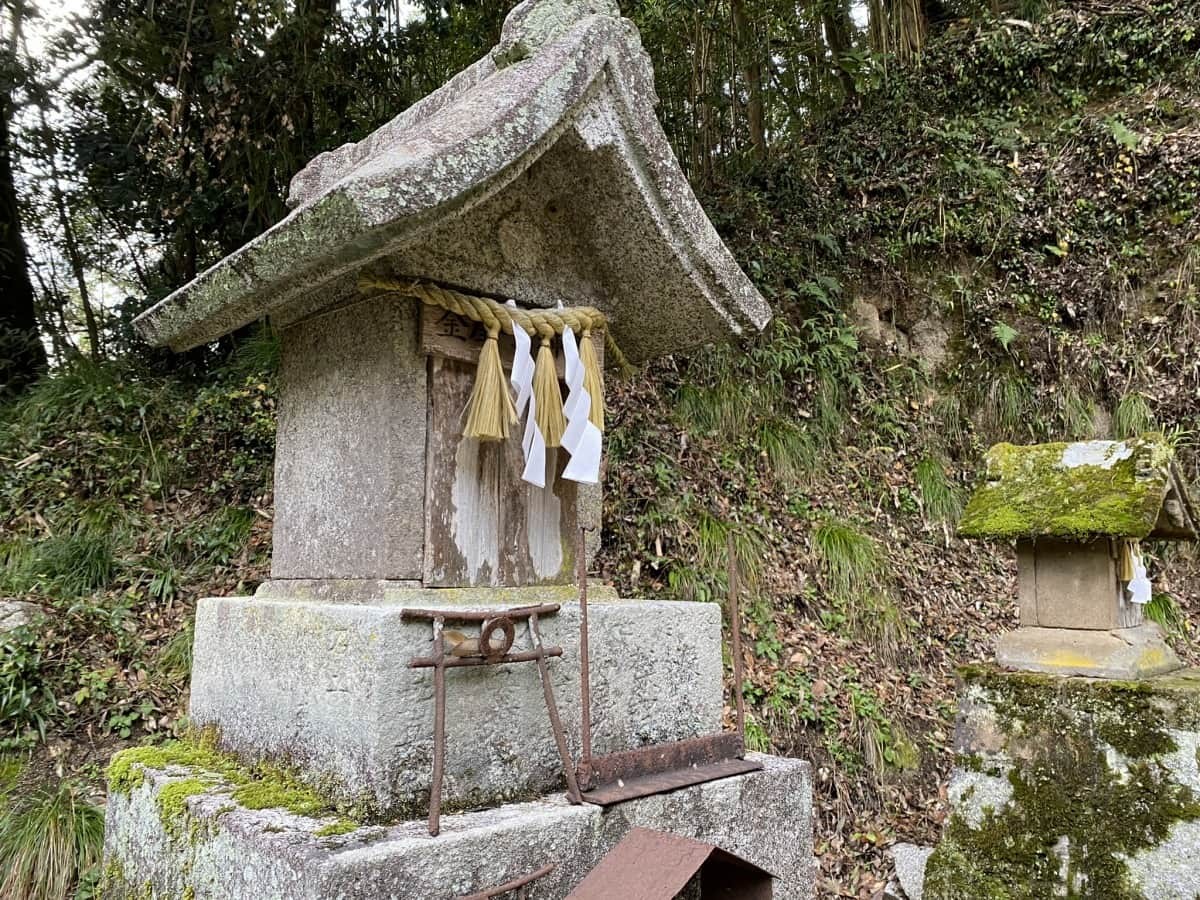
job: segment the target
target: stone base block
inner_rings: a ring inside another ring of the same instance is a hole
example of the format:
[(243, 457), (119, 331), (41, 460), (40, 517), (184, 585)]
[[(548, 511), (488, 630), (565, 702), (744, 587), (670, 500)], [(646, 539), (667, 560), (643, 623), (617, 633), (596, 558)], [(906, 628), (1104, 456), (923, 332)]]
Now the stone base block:
[(956, 739), (957, 761), (949, 792), (952, 812), (940, 843), (926, 865), (924, 900), (1024, 900), (1035, 897), (1072, 897), (1176, 900), (1200, 896), (1200, 768), (1200, 670), (1193, 669), (1137, 681), (1117, 681), (1006, 672), (990, 667), (963, 669)]
[[(810, 768), (805, 762), (756, 755), (765, 770), (603, 808), (589, 805), (573, 806), (556, 797), (443, 817), (441, 835), (431, 839), (420, 820), (389, 827), (365, 826), (331, 836), (330, 820), (320, 821), (275, 810), (244, 810), (231, 800), (229, 784), (190, 769), (149, 770), (139, 788), (110, 796), (106, 824), (105, 898), (189, 897), (198, 900), (406, 900), (438, 900), (476, 893), (553, 864), (554, 870), (528, 887), (528, 900), (556, 900), (564, 897), (630, 828), (640, 826), (702, 839), (744, 858), (774, 875), (774, 900), (803, 900), (813, 895)], [(175, 803), (163, 789), (198, 778), (211, 784)]]
[[(374, 817), (417, 818), (427, 809), (431, 778), (434, 710), (432, 670), (408, 668), (409, 659), (430, 654), (431, 624), (400, 621), (404, 607), (488, 608), (557, 602), (563, 607), (540, 624), (544, 643), (563, 647), (563, 657), (548, 661), (557, 703), (575, 759), (579, 753), (580, 705), (579, 619), (575, 588), (527, 588), (491, 591), (394, 588), (361, 602), (332, 602), (303, 584), (287, 595), (272, 581), (268, 596), (202, 599), (197, 610), (190, 716), (195, 725), (217, 727), (222, 747), (247, 759), (274, 758), (294, 767), (326, 793)], [(720, 608), (715, 604), (618, 600), (610, 588), (589, 605), (593, 751), (607, 753), (719, 731), (723, 707)], [(443, 803), (447, 810), (481, 807), (535, 797), (562, 785), (562, 772), (535, 663), (447, 670), (447, 754)], [(528, 649), (530, 639), (521, 626), (513, 649)]]
[(1114, 679), (1140, 679), (1177, 670), (1182, 667), (1176, 655), (1163, 638), (1157, 625), (1148, 622), (1140, 626), (1107, 631), (1059, 628), (1023, 627), (1001, 635), (997, 642), (997, 662), (1006, 668), (1044, 673)]

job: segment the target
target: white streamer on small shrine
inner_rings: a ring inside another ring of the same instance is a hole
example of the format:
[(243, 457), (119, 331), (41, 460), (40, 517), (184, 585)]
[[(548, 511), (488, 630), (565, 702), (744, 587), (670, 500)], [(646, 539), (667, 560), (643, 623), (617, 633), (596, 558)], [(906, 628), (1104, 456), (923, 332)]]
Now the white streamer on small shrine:
[(1145, 604), (1151, 600), (1152, 594), (1151, 582), (1148, 577), (1143, 557), (1140, 550), (1134, 550), (1132, 556), (1133, 578), (1128, 582), (1127, 587), (1132, 603)]

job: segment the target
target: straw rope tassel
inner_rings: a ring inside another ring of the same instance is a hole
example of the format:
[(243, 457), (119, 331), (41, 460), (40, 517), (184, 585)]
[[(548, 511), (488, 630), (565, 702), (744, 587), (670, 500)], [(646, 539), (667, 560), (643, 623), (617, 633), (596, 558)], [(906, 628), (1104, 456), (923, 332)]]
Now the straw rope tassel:
[(561, 446), (561, 441), (566, 425), (561, 394), (549, 334), (543, 333), (541, 337), (541, 344), (536, 358), (533, 387), (536, 410), (536, 422), (548, 448), (555, 448)]
[(510, 427), (518, 421), (507, 378), (504, 373), (498, 349), (499, 322), (490, 329), (480, 353), (475, 380), (465, 413), (464, 436), (482, 441), (504, 440), (508, 438)]
[(1135, 540), (1126, 539), (1121, 542), (1121, 550), (1119, 564), (1119, 570), (1118, 577), (1120, 581), (1127, 582), (1132, 581), (1135, 576), (1133, 557), (1138, 548), (1138, 542)]
[(590, 329), (585, 329), (582, 333), (582, 341), (580, 347), (580, 358), (584, 371), (584, 379), (583, 386), (590, 398), (590, 407), (589, 420), (602, 432), (605, 427), (604, 389), (602, 376)]

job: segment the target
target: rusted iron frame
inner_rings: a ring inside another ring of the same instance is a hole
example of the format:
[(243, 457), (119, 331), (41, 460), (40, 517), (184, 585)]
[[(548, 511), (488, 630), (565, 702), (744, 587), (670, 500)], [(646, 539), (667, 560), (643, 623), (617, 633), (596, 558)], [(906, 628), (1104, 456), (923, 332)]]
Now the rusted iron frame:
[[(581, 676), (582, 716), (588, 727), (584, 734), (579, 776), (585, 787), (585, 800), (603, 805), (616, 802), (610, 798), (619, 794), (625, 799), (675, 789), (681, 786), (761, 769), (761, 765), (744, 761), (745, 705), (743, 693), (744, 681), (740, 607), (741, 587), (733, 536), (727, 535), (728, 592), (737, 733), (723, 733), (611, 754), (593, 759), (590, 752), (590, 691), (586, 680)], [(580, 574), (582, 676), (587, 670), (586, 584)], [(581, 529), (579, 542), (584, 541)]]
[(446, 709), (444, 651), (442, 633), (444, 621), (440, 616), (433, 619), (435, 716), (434, 717), (434, 752), (428, 824), (429, 835), (436, 837), (440, 832), (440, 812), (445, 750), (445, 717)]
[[(547, 647), (543, 644), (538, 626), (538, 613), (549, 614), (559, 611), (559, 604), (545, 604), (508, 610), (496, 610), (485, 613), (469, 611), (404, 610), (401, 618), (432, 619), (433, 635), (433, 656), (413, 658), (408, 664), (410, 668), (433, 668), (435, 701), (433, 770), (431, 784), (428, 826), (429, 835), (436, 837), (440, 832), (441, 789), (444, 776), (446, 696), (445, 669), (452, 668), (536, 661), (543, 687), (546, 705), (567, 784), (568, 799), (575, 805), (583, 802), (565, 739), (565, 735), (555, 702), (546, 659), (552, 657), (562, 657), (562, 647)], [(447, 618), (452, 620), (488, 623), (501, 619), (522, 618), (526, 620), (534, 650), (491, 657), (446, 657), (442, 632)]]
[(505, 617), (512, 619), (522, 619), (534, 614), (551, 615), (560, 609), (560, 604), (542, 604), (508, 609), (498, 609), (487, 611), (476, 610), (430, 609), (406, 608), (401, 611), (401, 620), (441, 618), (445, 621), (460, 622), (482, 622), (492, 618)]
[(740, 736), (729, 731), (663, 744), (658, 744), (598, 757), (593, 763), (593, 775), (597, 783), (583, 794), (586, 802), (601, 806), (607, 806), (627, 800), (670, 791), (697, 784), (760, 770), (761, 763), (744, 759), (744, 745)]
[(745, 730), (745, 715), (743, 687), (744, 680), (740, 609), (740, 581), (732, 532), (727, 537), (727, 554), (728, 576), (729, 607), (731, 634), (731, 652), (733, 659), (734, 683), (737, 735), (744, 740)]
[(550, 679), (549, 669), (546, 663), (547, 655), (544, 650), (538, 622), (538, 615), (535, 611), (527, 618), (528, 626), (537, 654), (536, 658), (548, 713), (551, 723), (557, 748), (567, 784), (567, 795), (570, 802), (577, 805), (583, 802), (580, 790), (575, 777), (574, 766), (566, 742), (565, 734), (557, 708)]
[(541, 878), (551, 873), (555, 868), (555, 864), (549, 864), (539, 869), (500, 885), (486, 889), (478, 893), (462, 896), (457, 900), (490, 900), (503, 894), (520, 889)]
[(485, 657), (481, 656), (463, 657), (447, 657), (440, 663), (436, 661), (436, 657), (415, 657), (408, 662), (408, 668), (430, 668), (438, 666), (445, 668), (453, 668), (535, 661), (540, 657), (559, 657), (563, 655), (563, 648), (555, 646), (545, 648), (541, 651), (522, 651), (498, 657)]
[(592, 755), (591, 726), (590, 669), (586, 549), (586, 533), (592, 529), (582, 525), (578, 530), (576, 551), (577, 561), (580, 614), (580, 674), (581, 696), (581, 757), (577, 775), (582, 788), (586, 790), (591, 784), (592, 775), (591, 766)]

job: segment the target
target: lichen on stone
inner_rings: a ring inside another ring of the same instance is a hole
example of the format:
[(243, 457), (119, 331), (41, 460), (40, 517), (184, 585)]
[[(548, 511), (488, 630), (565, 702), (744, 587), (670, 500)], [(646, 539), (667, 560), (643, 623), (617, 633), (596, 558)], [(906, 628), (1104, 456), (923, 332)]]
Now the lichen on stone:
[(1051, 537), (1079, 540), (1102, 537), (1146, 538), (1154, 529), (1164, 500), (1171, 486), (1170, 466), (1174, 451), (1161, 435), (1146, 435), (1127, 441), (1097, 441), (1072, 444), (1057, 442), (1022, 447), (1006, 443), (994, 445), (986, 456), (986, 476), (969, 501), (957, 530), (962, 537), (1000, 539)]
[(1200, 800), (1185, 774), (1167, 764), (1178, 748), (1171, 732), (1196, 731), (1200, 712), (1200, 679), (1168, 677), (1127, 683), (1004, 672), (988, 665), (959, 670), (972, 714), (971, 728), (984, 730), (968, 737), (959, 765), (977, 780), (991, 777), (1006, 788), (1004, 803), (986, 805), (961, 798), (927, 867), (924, 896), (930, 900), (1036, 900), (1060, 896), (1132, 900), (1143, 895), (1130, 876), (1127, 860), (1166, 841), (1176, 823), (1200, 819)]

